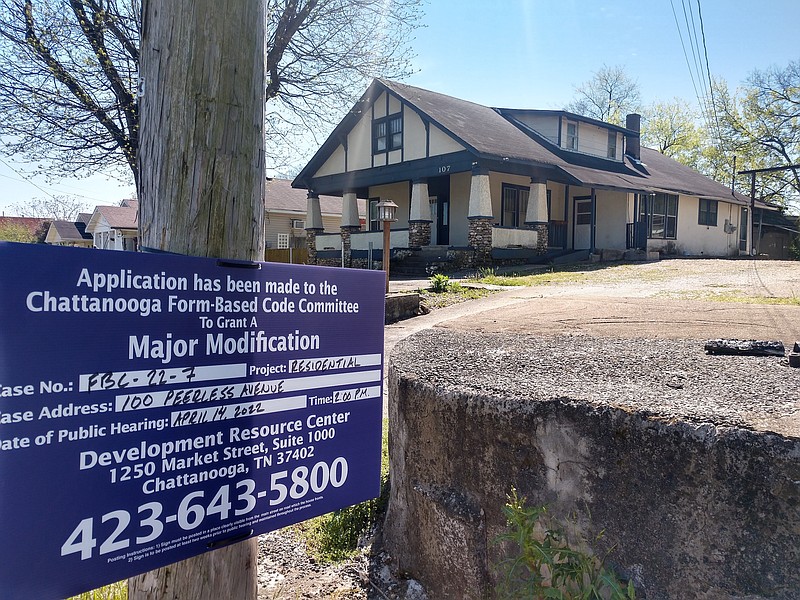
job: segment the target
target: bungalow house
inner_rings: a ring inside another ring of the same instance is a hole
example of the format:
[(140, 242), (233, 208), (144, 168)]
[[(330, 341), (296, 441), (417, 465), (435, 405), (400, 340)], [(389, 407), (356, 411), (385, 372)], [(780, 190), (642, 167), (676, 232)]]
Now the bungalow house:
[(85, 228), (86, 233), (92, 236), (94, 247), (100, 249), (123, 250), (137, 251), (138, 247), (138, 200), (127, 199), (121, 202), (120, 206), (96, 206)]
[[(266, 181), (265, 190), (265, 214), (266, 248), (271, 249), (305, 248), (307, 244), (305, 226), (307, 210), (307, 199), (304, 190), (293, 188), (290, 180), (273, 178)], [(339, 233), (342, 213), (342, 201), (340, 197), (321, 196), (319, 200), (320, 204), (322, 227), (325, 233)], [(364, 219), (365, 211), (365, 204), (363, 200), (358, 207), (360, 221)]]
[(498, 262), (522, 262), (566, 252), (620, 256), (627, 250), (698, 256), (732, 256), (751, 252), (750, 199), (655, 151), (640, 146), (639, 115), (629, 115), (625, 128), (563, 111), (492, 108), (404, 84), (376, 79), (292, 183), (308, 191), (306, 227), (309, 232), (309, 250), (319, 264), (330, 260), (324, 249), (332, 244), (323, 233), (319, 195), (342, 197), (342, 232), (355, 223), (350, 216), (359, 197), (368, 203), (367, 232), (350, 232), (352, 248), (365, 246), (367, 238), (374, 249), (383, 247), (375, 210), (379, 200), (391, 200), (399, 206), (391, 234), (392, 251), (403, 249), (406, 254), (433, 246), (458, 265), (477, 265)]
[(80, 213), (75, 221), (67, 221), (59, 220), (53, 221), (50, 225), (45, 238), (45, 242), (50, 244), (64, 246), (93, 247), (94, 241), (92, 235), (86, 231), (86, 227), (92, 216), (90, 213)]

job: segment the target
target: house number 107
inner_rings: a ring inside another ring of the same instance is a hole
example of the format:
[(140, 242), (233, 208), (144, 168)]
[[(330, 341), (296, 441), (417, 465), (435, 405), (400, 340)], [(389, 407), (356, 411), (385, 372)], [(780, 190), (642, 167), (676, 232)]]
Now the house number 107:
[(438, 168), (438, 172), (441, 173), (446, 173), (450, 172), (451, 168), (451, 165), (444, 165), (446, 166), (441, 166)]

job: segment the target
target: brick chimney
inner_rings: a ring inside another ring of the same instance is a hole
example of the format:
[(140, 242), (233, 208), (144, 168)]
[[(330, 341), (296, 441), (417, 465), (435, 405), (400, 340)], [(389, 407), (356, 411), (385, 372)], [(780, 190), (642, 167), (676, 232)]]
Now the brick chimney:
[(626, 128), (632, 132), (632, 133), (625, 135), (626, 145), (626, 154), (633, 159), (638, 161), (641, 160), (640, 141), (640, 133), (641, 115), (636, 113), (631, 113), (626, 116)]

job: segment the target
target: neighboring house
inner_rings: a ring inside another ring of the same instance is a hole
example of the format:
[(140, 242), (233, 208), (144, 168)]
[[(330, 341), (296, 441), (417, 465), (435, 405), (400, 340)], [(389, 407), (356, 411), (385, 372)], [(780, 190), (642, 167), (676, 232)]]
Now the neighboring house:
[(92, 248), (94, 241), (92, 235), (86, 231), (86, 227), (91, 218), (92, 214), (88, 213), (80, 213), (75, 221), (67, 221), (57, 220), (52, 222), (49, 227), (45, 238), (45, 242), (53, 245), (85, 247)]
[(782, 211), (770, 210), (763, 210), (757, 207), (754, 211), (753, 229), (754, 233), (755, 254), (765, 255), (772, 259), (781, 260), (786, 260), (794, 258), (791, 251), (792, 242), (800, 235), (800, 225), (796, 216), (786, 215)]
[[(570, 251), (593, 253), (637, 249), (692, 256), (729, 256), (749, 253), (753, 247), (749, 226), (750, 199), (655, 151), (640, 146), (639, 115), (629, 115), (625, 128), (563, 111), (492, 108), (388, 80), (375, 80), (294, 181), (293, 186), (309, 190), (309, 198), (322, 194), (342, 197), (345, 208), (356, 197), (368, 200), (371, 216), (380, 199), (390, 199), (399, 206), (391, 237), (392, 248), (445, 246), (451, 255), (463, 252), (469, 264), (528, 259)], [(380, 223), (372, 217), (367, 223), (374, 248), (381, 248)]]
[[(306, 234), (307, 196), (304, 190), (293, 188), (289, 179), (267, 179), (265, 187), (265, 211), (266, 247), (270, 249), (306, 248)], [(320, 196), (320, 201), (322, 224), (325, 233), (339, 233), (342, 213), (342, 197)], [(365, 217), (365, 201), (359, 203), (359, 216), (362, 222)]]
[(127, 250), (134, 251), (138, 249), (138, 200), (122, 200), (120, 206), (96, 206), (85, 228), (86, 233), (92, 237), (94, 248), (117, 250)]
[(39, 243), (43, 242), (48, 230), (51, 220), (47, 219), (27, 217), (12, 217), (0, 216), (0, 240), (13, 241), (31, 241), (35, 243)]

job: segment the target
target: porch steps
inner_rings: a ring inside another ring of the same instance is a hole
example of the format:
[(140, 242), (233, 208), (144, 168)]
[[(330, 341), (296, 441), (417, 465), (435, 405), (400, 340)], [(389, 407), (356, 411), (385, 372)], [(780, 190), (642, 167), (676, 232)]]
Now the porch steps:
[(391, 271), (398, 274), (417, 275), (429, 275), (429, 267), (437, 267), (435, 271), (447, 270), (447, 265), (451, 262), (447, 255), (448, 246), (428, 246), (413, 250), (411, 255), (402, 260), (392, 262), (391, 267)]
[(589, 250), (577, 250), (575, 251), (568, 251), (557, 256), (551, 257), (550, 262), (553, 264), (567, 264), (580, 262), (588, 260), (590, 252)]

